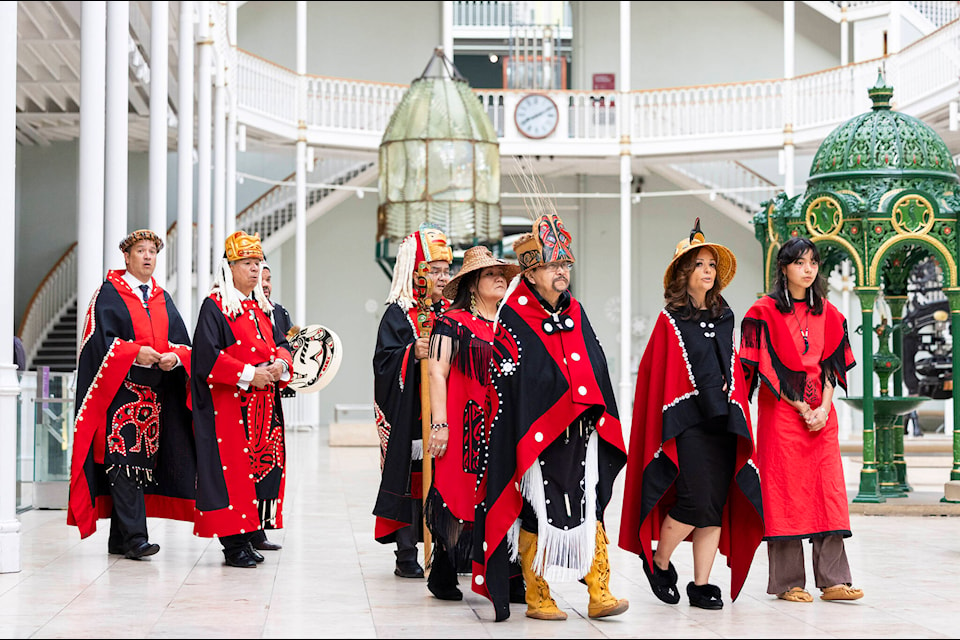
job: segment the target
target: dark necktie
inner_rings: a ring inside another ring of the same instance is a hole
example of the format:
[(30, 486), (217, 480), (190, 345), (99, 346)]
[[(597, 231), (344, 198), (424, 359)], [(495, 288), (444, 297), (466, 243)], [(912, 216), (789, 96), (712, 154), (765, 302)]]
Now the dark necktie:
[(138, 286), (142, 292), (144, 306), (149, 316), (148, 297), (149, 285), (145, 284), (142, 284)]

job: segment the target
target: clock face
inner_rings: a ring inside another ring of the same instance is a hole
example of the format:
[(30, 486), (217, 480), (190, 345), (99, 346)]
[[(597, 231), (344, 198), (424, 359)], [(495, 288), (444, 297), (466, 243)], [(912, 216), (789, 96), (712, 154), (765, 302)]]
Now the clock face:
[(529, 138), (538, 139), (545, 138), (553, 133), (558, 123), (559, 110), (555, 102), (548, 96), (541, 94), (529, 94), (521, 99), (517, 105), (515, 112), (515, 122), (520, 133)]

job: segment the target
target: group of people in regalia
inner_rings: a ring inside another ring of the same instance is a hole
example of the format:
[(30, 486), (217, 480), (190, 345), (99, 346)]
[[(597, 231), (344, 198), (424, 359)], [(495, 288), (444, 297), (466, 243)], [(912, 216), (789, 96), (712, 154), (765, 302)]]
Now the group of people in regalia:
[[(625, 441), (605, 354), (586, 312), (569, 288), (575, 263), (571, 235), (554, 209), (542, 199), (530, 229), (514, 241), (515, 263), (497, 257), (482, 244), (467, 249), (455, 276), (453, 251), (443, 230), (426, 224), (401, 242), (374, 353), (374, 408), (380, 443), (381, 480), (373, 511), (375, 539), (395, 547), (395, 576), (427, 580), (428, 591), (438, 600), (461, 601), (460, 576), (469, 576), (470, 590), (491, 600), (497, 622), (510, 617), (510, 604), (525, 604), (527, 617), (545, 621), (568, 618), (551, 594), (551, 581), (579, 581), (587, 587), (589, 618), (622, 615), (630, 604), (611, 593), (610, 536), (604, 521), (619, 474), (625, 469), (618, 547), (638, 555), (654, 596), (668, 604), (680, 603), (679, 576), (671, 558), (682, 541), (692, 542), (693, 574), (685, 589), (690, 606), (721, 610), (724, 596), (709, 579), (718, 551), (731, 571), (729, 598), (737, 599), (761, 541), (767, 541), (768, 593), (789, 602), (809, 602), (802, 540), (811, 539), (814, 582), (823, 600), (857, 600), (864, 595), (853, 583), (843, 540), (851, 536), (833, 396), (854, 364), (844, 317), (827, 299), (817, 246), (807, 238), (793, 237), (778, 249), (774, 287), (746, 311), (740, 324), (721, 293), (735, 276), (737, 260), (728, 247), (707, 241), (698, 221), (678, 244), (664, 275), (664, 303), (642, 356), (637, 377), (629, 442)], [(152, 230), (136, 230), (120, 242), (126, 269), (111, 270), (87, 306), (80, 348), (68, 522), (88, 538), (101, 518), (110, 518), (109, 553), (140, 561), (160, 551), (147, 532), (147, 516), (192, 522), (196, 536), (219, 538), (226, 566), (252, 568), (266, 559), (260, 551), (280, 549), (265, 533), (282, 527), (286, 455), (281, 394), (292, 376), (289, 314), (270, 300), (261, 240), (240, 230), (230, 235), (191, 336), (169, 294), (152, 277), (163, 242)], [(430, 540), (433, 552), (420, 565), (418, 544)], [(757, 398), (757, 425), (752, 424), (750, 402)]]
[(126, 269), (110, 270), (86, 309), (77, 370), (77, 400), (67, 521), (85, 538), (95, 533), (99, 519), (110, 518), (108, 552), (141, 561), (161, 550), (148, 536), (148, 516), (192, 522), (195, 536), (219, 538), (227, 567), (253, 568), (266, 559), (261, 552), (282, 548), (265, 537), (267, 530), (282, 528), (286, 456), (281, 391), (291, 379), (292, 358), (284, 327), (289, 328), (289, 314), (269, 299), (269, 280), (265, 294), (262, 278), (264, 258), (259, 236), (237, 231), (227, 238), (210, 293), (203, 302), (191, 336), (170, 295), (152, 278), (163, 241), (153, 230), (135, 230), (120, 242)]
[[(768, 593), (788, 602), (809, 602), (802, 540), (811, 540), (814, 581), (822, 600), (857, 600), (864, 593), (853, 585), (843, 540), (851, 535), (833, 391), (847, 385), (847, 371), (855, 365), (844, 317), (827, 299), (817, 246), (807, 238), (792, 238), (779, 247), (774, 288), (749, 308), (739, 325), (722, 292), (736, 274), (737, 258), (726, 246), (707, 241), (698, 221), (678, 245), (664, 275), (664, 303), (640, 360), (629, 441), (625, 441), (604, 351), (584, 309), (571, 293), (572, 238), (556, 211), (541, 200), (530, 230), (513, 242), (516, 264), (494, 256), (488, 246), (469, 246), (452, 278), (453, 252), (442, 229), (425, 224), (401, 241), (374, 353), (375, 413), (380, 441), (381, 480), (373, 511), (377, 541), (396, 546), (395, 576), (427, 580), (428, 592), (441, 601), (463, 600), (459, 577), (469, 578), (470, 590), (491, 600), (497, 622), (509, 618), (511, 604), (526, 605), (525, 616), (546, 621), (567, 619), (549, 590), (552, 581), (581, 581), (588, 589), (588, 618), (614, 617), (628, 610), (629, 602), (612, 594), (606, 514), (618, 475), (625, 469), (618, 547), (639, 556), (654, 597), (673, 606), (681, 601), (678, 572), (670, 558), (682, 542), (691, 541), (693, 573), (685, 588), (690, 606), (716, 611), (724, 606), (723, 591), (709, 580), (718, 551), (730, 569), (730, 601), (739, 596), (761, 541), (768, 542)], [(432, 547), (421, 566), (418, 544)], [(749, 408), (757, 401), (756, 429)]]

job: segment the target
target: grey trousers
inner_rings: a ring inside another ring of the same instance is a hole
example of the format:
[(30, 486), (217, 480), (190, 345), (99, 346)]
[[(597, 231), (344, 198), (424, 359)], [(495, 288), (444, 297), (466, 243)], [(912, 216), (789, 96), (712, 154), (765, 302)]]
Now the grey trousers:
[[(767, 594), (781, 594), (793, 587), (805, 587), (806, 577), (802, 539), (789, 539), (785, 540), (767, 540), (769, 572)], [(816, 587), (821, 589), (839, 584), (851, 584), (852, 580), (842, 535), (812, 538), (812, 560)]]

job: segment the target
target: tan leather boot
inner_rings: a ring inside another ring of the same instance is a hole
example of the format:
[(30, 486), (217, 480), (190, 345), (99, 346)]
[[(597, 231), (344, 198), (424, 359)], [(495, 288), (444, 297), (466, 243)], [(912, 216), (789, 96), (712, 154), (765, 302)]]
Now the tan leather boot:
[(542, 620), (563, 620), (567, 619), (567, 614), (558, 608), (555, 601), (550, 594), (549, 586), (545, 579), (533, 570), (533, 563), (536, 552), (538, 536), (521, 528), (519, 538), (519, 549), (522, 572), (526, 586), (525, 598), (528, 606), (526, 617)]
[(618, 615), (628, 610), (629, 602), (625, 599), (618, 599), (611, 594), (609, 590), (610, 568), (607, 550), (608, 541), (602, 523), (597, 522), (596, 533), (596, 547), (594, 560), (589, 572), (584, 578), (588, 588), (589, 597), (588, 614), (590, 618), (597, 618)]

